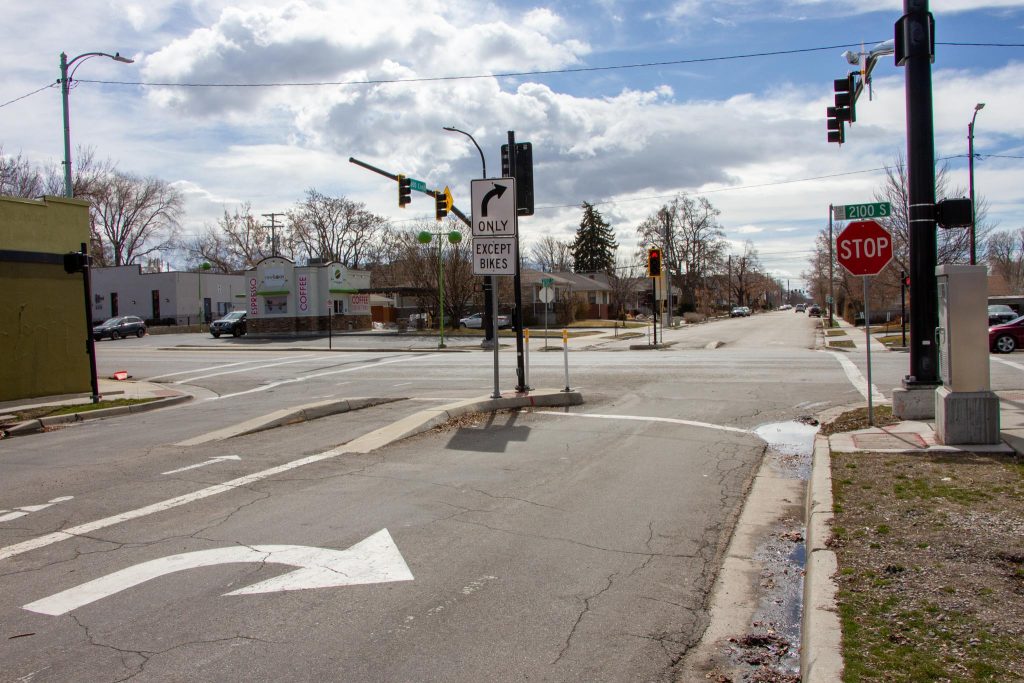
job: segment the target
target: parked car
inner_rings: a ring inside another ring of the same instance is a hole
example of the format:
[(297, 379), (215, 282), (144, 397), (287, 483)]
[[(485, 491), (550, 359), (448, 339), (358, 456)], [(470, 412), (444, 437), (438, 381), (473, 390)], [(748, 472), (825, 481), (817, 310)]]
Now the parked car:
[[(459, 324), (461, 328), (474, 329), (482, 329), (483, 325), (483, 313), (476, 313), (460, 319)], [(511, 319), (509, 315), (500, 314), (497, 316), (499, 328), (506, 328), (511, 326)]]
[(990, 326), (997, 325), (1008, 322), (1021, 316), (1008, 305), (988, 305), (988, 318)]
[(784, 304), (779, 307), (780, 312), (781, 311), (789, 310), (793, 307), (792, 306), (788, 304)]
[(231, 334), (234, 338), (246, 334), (247, 330), (246, 322), (247, 314), (245, 311), (234, 311), (212, 322), (209, 327), (209, 331), (214, 338), (218, 338), (223, 334)]
[(813, 305), (806, 309), (808, 317), (821, 317), (821, 308), (817, 305)]
[(93, 327), (93, 336), (95, 340), (100, 340), (106, 337), (114, 340), (131, 335), (142, 337), (146, 334), (147, 328), (145, 322), (140, 318), (136, 316), (117, 316), (107, 319), (102, 323)]
[(736, 306), (738, 307), (733, 307), (730, 313), (730, 317), (746, 317), (750, 315), (750, 309), (744, 306)]
[(1010, 353), (1024, 345), (1024, 315), (1006, 323), (990, 326), (988, 331), (990, 348), (993, 352), (1002, 353)]
[(794, 309), (794, 312), (798, 313), (802, 313), (805, 312), (805, 304), (797, 304)]

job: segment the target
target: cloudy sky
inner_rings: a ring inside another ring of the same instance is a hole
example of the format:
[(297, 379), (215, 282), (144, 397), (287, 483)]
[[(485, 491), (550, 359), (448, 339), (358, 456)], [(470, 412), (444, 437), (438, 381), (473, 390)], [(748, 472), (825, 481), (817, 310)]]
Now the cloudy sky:
[[(825, 110), (832, 98), (832, 81), (849, 70), (841, 52), (891, 39), (903, 0), (570, 0), (485, 2), (476, 0), (266, 0), (81, 0), (55, 12), (51, 3), (15, 0), (5, 7), (5, 35), (0, 47), (4, 73), (0, 93), (0, 146), (40, 163), (59, 162), (63, 152), (59, 87), (59, 53), (119, 52), (136, 60), (130, 65), (96, 57), (79, 63), (71, 99), (72, 145), (90, 146), (124, 170), (176, 183), (188, 197), (185, 231), (195, 233), (227, 209), (249, 201), (257, 213), (288, 210), (309, 188), (354, 199), (401, 224), (433, 215), (432, 200), (416, 193), (410, 209), (397, 209), (395, 183), (348, 163), (349, 156), (423, 180), (431, 187), (451, 186), (457, 205), (469, 212), (469, 180), (481, 175), (479, 154), (466, 137), (441, 130), (446, 124), (471, 132), (483, 148), (491, 176), (500, 172), (499, 148), (510, 130), (534, 147), (537, 214), (519, 222), (524, 245), (545, 234), (571, 240), (583, 200), (597, 204), (625, 248), (633, 249), (637, 224), (679, 192), (711, 198), (736, 254), (751, 240), (768, 272), (797, 287), (819, 230), (827, 226), (827, 206), (870, 201), (887, 165), (905, 148), (904, 70), (883, 56), (874, 72), (873, 100), (862, 98), (845, 146), (826, 143)], [(938, 42), (933, 70), (936, 157), (947, 158), (953, 184), (967, 188), (967, 127), (977, 101), (987, 103), (977, 120), (975, 182), (999, 230), (1024, 226), (1024, 0), (931, 0)]]

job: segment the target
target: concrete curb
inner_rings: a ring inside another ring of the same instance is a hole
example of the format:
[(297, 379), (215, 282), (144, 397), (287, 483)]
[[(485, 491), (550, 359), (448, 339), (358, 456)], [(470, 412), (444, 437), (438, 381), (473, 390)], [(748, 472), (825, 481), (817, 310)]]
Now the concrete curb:
[(244, 422), (175, 443), (174, 446), (191, 446), (259, 432), (279, 427), (303, 422), (382, 404), (404, 400), (400, 398), (369, 398), (332, 399), (280, 410), (248, 420)]
[(829, 683), (840, 680), (843, 668), (842, 650), (842, 631), (836, 603), (837, 587), (834, 578), (837, 571), (836, 554), (826, 546), (832, 535), (833, 505), (829, 440), (826, 436), (815, 436), (811, 476), (808, 482), (806, 504), (806, 561), (801, 629), (802, 639), (800, 663), (801, 679), (804, 683)]
[(182, 394), (178, 396), (161, 398), (146, 403), (126, 406), (122, 406), (70, 414), (45, 417), (21, 422), (10, 427), (5, 430), (9, 436), (18, 436), (36, 432), (46, 427), (131, 414), (147, 412), (192, 400), (192, 395)]
[[(448, 347), (444, 348), (430, 347), (392, 347), (332, 348), (334, 349), (303, 346), (259, 346), (253, 345), (235, 346), (177, 345), (170, 347), (158, 347), (157, 350), (164, 351), (191, 351), (195, 350), (210, 351), (252, 351), (293, 352), (368, 353), (390, 353), (403, 352), (426, 353), (464, 353), (482, 350), (492, 351), (494, 349), (484, 349), (480, 347)], [(502, 344), (501, 346), (507, 348), (512, 344)]]

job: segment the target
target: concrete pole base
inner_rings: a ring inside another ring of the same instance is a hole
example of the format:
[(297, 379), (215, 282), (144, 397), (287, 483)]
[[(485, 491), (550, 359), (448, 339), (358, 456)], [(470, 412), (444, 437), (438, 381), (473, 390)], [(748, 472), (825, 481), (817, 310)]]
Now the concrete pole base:
[(935, 395), (936, 385), (931, 385), (897, 388), (892, 391), (892, 405), (893, 415), (902, 420), (911, 420), (915, 421), (930, 420), (934, 418), (936, 406)]
[(947, 387), (940, 387), (935, 392), (935, 412), (936, 436), (938, 443), (946, 445), (969, 444), (985, 445), (1000, 443), (1000, 406), (998, 396), (992, 391), (966, 392), (955, 392)]

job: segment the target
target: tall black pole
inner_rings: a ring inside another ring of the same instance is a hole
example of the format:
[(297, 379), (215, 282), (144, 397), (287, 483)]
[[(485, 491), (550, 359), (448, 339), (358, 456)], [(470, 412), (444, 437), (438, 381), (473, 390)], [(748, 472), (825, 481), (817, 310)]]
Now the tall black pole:
[[(519, 237), (517, 226), (516, 235), (517, 253), (515, 262), (514, 287), (514, 295), (515, 307), (513, 319), (516, 333), (517, 363), (517, 384), (514, 391), (521, 392), (530, 391), (525, 381), (524, 346), (522, 319), (521, 266), (521, 256), (519, 252)], [(508, 131), (508, 147), (509, 173), (510, 177), (516, 177), (516, 164), (517, 158), (514, 131)], [(518, 222), (518, 215), (515, 220)]]
[(835, 328), (834, 317), (834, 293), (833, 289), (834, 275), (834, 258), (833, 251), (834, 247), (833, 234), (833, 206), (831, 203), (829, 206), (829, 291), (828, 300), (829, 318), (829, 329)]
[(91, 277), (91, 262), (86, 243), (81, 243), (81, 252), (83, 256), (83, 266), (82, 270), (83, 276), (85, 307), (85, 313), (87, 334), (86, 351), (89, 359), (90, 375), (92, 392), (91, 401), (97, 404), (100, 400), (96, 362), (95, 343), (93, 332)]
[(911, 315), (910, 372), (904, 379), (904, 388), (926, 388), (941, 384), (937, 371), (937, 349), (933, 341), (934, 332), (938, 325), (937, 286), (935, 272), (937, 260), (937, 238), (934, 212), (935, 198), (934, 145), (931, 69), (933, 20), (929, 11), (928, 0), (904, 0), (904, 15), (896, 25), (897, 54), (897, 64), (905, 66), (907, 133), (908, 219), (910, 255), (910, 276), (913, 289), (910, 304)]

